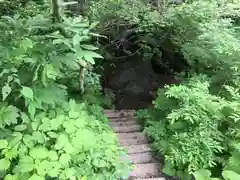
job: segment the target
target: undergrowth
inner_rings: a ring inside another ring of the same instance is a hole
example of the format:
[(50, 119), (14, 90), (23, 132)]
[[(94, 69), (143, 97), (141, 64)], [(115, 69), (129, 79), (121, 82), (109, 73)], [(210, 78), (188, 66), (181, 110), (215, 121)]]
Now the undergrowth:
[(1, 91), (0, 114), (0, 179), (9, 180), (82, 179), (92, 180), (101, 179), (113, 180), (127, 177), (130, 166), (127, 162), (120, 161), (120, 156), (125, 153), (120, 147), (115, 135), (108, 125), (108, 120), (104, 115), (102, 107), (103, 103), (99, 77), (93, 70), (95, 63), (103, 57), (97, 52), (98, 48), (94, 46), (93, 37), (100, 36), (92, 31), (98, 22), (91, 22), (84, 16), (65, 16), (65, 10), (69, 3), (52, 0), (51, 3), (43, 1), (39, 2), (25, 1), (20, 4), (7, 1), (0, 2), (5, 7), (6, 12), (0, 18), (0, 83)]

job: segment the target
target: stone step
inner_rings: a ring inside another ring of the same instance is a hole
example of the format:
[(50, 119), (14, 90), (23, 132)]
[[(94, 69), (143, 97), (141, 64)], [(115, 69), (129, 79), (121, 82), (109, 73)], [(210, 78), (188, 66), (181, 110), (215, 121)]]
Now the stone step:
[(133, 180), (166, 180), (166, 178), (162, 177), (158, 177), (156, 178), (147, 178), (141, 179), (143, 178), (139, 179), (139, 178)]
[(123, 112), (121, 111), (128, 112), (136, 112), (136, 110), (132, 109), (123, 109), (119, 110), (111, 109), (104, 109), (104, 113), (109, 113), (110, 111), (110, 113)]
[(118, 117), (114, 118), (114, 117), (109, 119), (109, 122), (121, 122), (132, 121), (136, 121), (137, 122), (138, 121), (138, 117), (134, 116), (130, 117)]
[(154, 157), (151, 152), (145, 152), (143, 153), (128, 154), (128, 155), (122, 157), (123, 160), (126, 159), (130, 161), (131, 163), (136, 164), (150, 163), (154, 163), (158, 162), (154, 159)]
[(157, 163), (148, 163), (146, 164), (134, 164), (134, 168), (133, 170), (130, 174), (130, 178), (146, 178), (161, 177), (161, 173), (159, 172), (160, 170), (160, 165)]
[(120, 111), (111, 111), (105, 112), (105, 115), (109, 118), (113, 118), (124, 117), (128, 117), (135, 116), (136, 112), (133, 110), (122, 110)]
[(135, 132), (131, 133), (118, 133), (117, 135), (119, 142), (121, 146), (130, 146), (134, 145), (147, 144), (148, 142), (148, 141), (147, 137), (142, 134), (144, 133), (138, 132)]
[(135, 120), (130, 120), (128, 121), (111, 121), (110, 120), (109, 125), (113, 127), (116, 126), (114, 127), (119, 126), (125, 126), (134, 125), (138, 125), (138, 122)]
[(146, 152), (151, 152), (152, 150), (149, 144), (138, 144), (140, 145), (136, 145), (124, 146), (123, 147), (127, 152), (129, 154), (141, 153)]
[(142, 126), (135, 124), (136, 125), (132, 125), (118, 126), (112, 126), (113, 131), (116, 133), (126, 133), (135, 132), (139, 132), (143, 130)]

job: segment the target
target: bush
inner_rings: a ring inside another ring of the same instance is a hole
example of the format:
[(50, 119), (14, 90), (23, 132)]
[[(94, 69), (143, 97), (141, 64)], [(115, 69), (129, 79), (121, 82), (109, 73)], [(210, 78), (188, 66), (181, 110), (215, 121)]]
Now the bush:
[[(227, 169), (239, 173), (235, 165), (239, 166), (239, 160), (238, 156), (239, 150), (239, 121), (240, 115), (239, 106), (239, 89), (228, 86), (225, 87), (231, 98), (227, 99), (219, 96), (214, 95), (209, 92), (209, 84), (204, 77), (194, 77), (184, 84), (177, 86), (176, 85), (168, 86), (163, 90), (159, 90), (157, 99), (153, 102), (154, 106), (153, 110), (142, 110), (137, 113), (142, 118), (147, 119), (145, 131), (153, 140), (153, 147), (159, 152), (163, 153), (165, 158), (165, 166), (163, 170), (165, 173), (174, 176), (178, 176), (184, 180), (191, 179), (191, 174), (198, 170), (210, 168), (217, 166), (221, 164), (225, 167), (223, 172), (225, 179), (228, 179), (225, 170)], [(217, 175), (221, 174), (221, 167), (217, 173)], [(233, 166), (231, 165), (237, 163)]]
[[(45, 179), (46, 176), (52, 179), (57, 177), (61, 179), (79, 178), (94, 179), (117, 179), (128, 173), (123, 171), (116, 171), (127, 166), (120, 162), (120, 149), (117, 145), (116, 137), (110, 128), (105, 122), (90, 115), (86, 110), (86, 104), (76, 104), (72, 99), (69, 103), (64, 103), (61, 107), (37, 114), (33, 120), (29, 119), (26, 114), (21, 113), (23, 121), (17, 123), (18, 113), (17, 109), (11, 109), (11, 106), (5, 106), (5, 110), (1, 111), (1, 116), (5, 121), (1, 125), (1, 131), (5, 132), (1, 141), (1, 152), (0, 169), (5, 172), (5, 179), (11, 178), (26, 179)], [(10, 119), (6, 122), (6, 117), (13, 117)]]
[[(0, 137), (0, 177), (7, 180), (14, 179), (22, 180), (67, 179), (119, 179), (126, 176), (130, 166), (119, 159), (122, 152), (119, 146), (115, 135), (109, 127), (99, 104), (83, 103), (82, 98), (88, 94), (86, 90), (90, 85), (94, 90), (91, 96), (100, 95), (99, 78), (91, 70), (97, 58), (103, 58), (96, 52), (97, 48), (91, 44), (92, 37), (99, 35), (91, 31), (97, 23), (90, 23), (85, 17), (68, 17), (59, 9), (54, 9), (54, 14), (50, 14), (51, 9), (46, 9), (39, 14), (29, 17), (27, 12), (18, 11), (17, 15), (1, 17), (0, 22), (0, 82), (2, 102), (0, 104), (0, 126), (1, 130)], [(73, 89), (78, 92), (76, 99), (81, 99), (81, 103), (77, 103), (73, 100), (69, 100), (69, 92)], [(49, 3), (43, 7), (51, 7)]]

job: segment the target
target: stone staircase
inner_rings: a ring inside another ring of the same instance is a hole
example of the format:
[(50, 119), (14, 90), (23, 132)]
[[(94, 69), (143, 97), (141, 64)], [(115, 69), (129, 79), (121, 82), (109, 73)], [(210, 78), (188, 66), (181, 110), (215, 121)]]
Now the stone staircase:
[(142, 127), (143, 126), (139, 125), (137, 117), (135, 115), (135, 110), (123, 110), (119, 111), (115, 110), (104, 110), (105, 113), (109, 120), (110, 125), (117, 134), (120, 145), (126, 149), (128, 153), (128, 157), (127, 157), (134, 166), (134, 168), (130, 175), (128, 179), (147, 180), (168, 180), (164, 176), (160, 171), (161, 170), (161, 166), (158, 162), (151, 149), (146, 136), (142, 132)]

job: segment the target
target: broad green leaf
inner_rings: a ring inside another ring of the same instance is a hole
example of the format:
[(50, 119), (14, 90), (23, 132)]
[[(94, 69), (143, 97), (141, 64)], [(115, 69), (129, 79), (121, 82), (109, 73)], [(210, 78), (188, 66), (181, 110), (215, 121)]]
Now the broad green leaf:
[(57, 138), (58, 136), (58, 134), (54, 132), (50, 132), (52, 131), (48, 132), (47, 131), (47, 135), (51, 137), (52, 138)]
[(29, 154), (31, 154), (29, 155), (35, 159), (43, 159), (47, 158), (48, 154), (48, 150), (46, 148), (42, 147), (36, 147), (38, 148), (33, 148), (31, 149)]
[(33, 174), (28, 180), (45, 180), (45, 177), (39, 176), (37, 174)]
[(23, 140), (24, 144), (29, 148), (33, 148), (35, 144), (34, 141), (33, 137), (29, 135), (24, 135)]
[(32, 135), (33, 139), (38, 142), (38, 143), (43, 144), (45, 143), (45, 139), (43, 134), (39, 131), (34, 131)]
[(101, 55), (95, 52), (91, 51), (83, 51), (83, 56), (85, 60), (92, 64), (95, 64), (94, 58), (103, 58)]
[(4, 179), (5, 180), (19, 180), (19, 177), (16, 175), (7, 174)]
[(26, 86), (22, 86), (21, 94), (26, 98), (28, 98), (32, 100), (33, 100), (33, 93), (32, 89)]
[(47, 78), (51, 79), (56, 80), (57, 76), (60, 75), (60, 71), (57, 69), (51, 64), (46, 64), (45, 67), (46, 74)]
[(59, 161), (63, 166), (67, 167), (69, 164), (71, 160), (71, 156), (68, 154), (62, 154), (59, 159)]
[(199, 170), (193, 173), (194, 176), (196, 180), (211, 180), (211, 172), (208, 170), (203, 169)]
[(69, 117), (73, 119), (75, 119), (79, 117), (80, 116), (80, 112), (77, 112), (73, 109), (69, 111)]
[(23, 39), (21, 43), (21, 46), (26, 52), (29, 48), (33, 48), (33, 43), (31, 39), (27, 38)]
[(19, 110), (14, 106), (11, 105), (6, 108), (4, 110), (1, 115), (1, 118), (3, 122), (5, 122), (6, 125), (17, 124), (18, 120), (17, 122), (17, 118), (19, 117)]
[(98, 21), (91, 23), (90, 27), (88, 28), (92, 29), (96, 27), (99, 23)]
[(2, 158), (4, 159), (0, 159), (0, 170), (3, 171), (7, 170), (10, 166), (10, 161), (8, 159)]
[(97, 50), (98, 48), (94, 46), (90, 45), (81, 45), (81, 47), (87, 50)]
[(30, 172), (35, 169), (35, 166), (33, 158), (29, 156), (25, 156), (21, 157), (18, 164), (15, 168), (14, 171), (18, 173), (25, 173)]
[(21, 118), (23, 121), (23, 123), (29, 123), (30, 122), (30, 118), (25, 114), (27, 113), (21, 112), (20, 113)]
[(6, 140), (0, 140), (0, 149), (3, 149), (7, 147), (8, 145), (8, 141)]
[(55, 151), (52, 150), (48, 152), (48, 156), (50, 160), (54, 161), (58, 160), (58, 155), (56, 151)]
[(233, 171), (228, 170), (224, 170), (226, 171), (223, 171), (222, 176), (223, 176), (225, 180), (239, 180), (240, 178), (240, 174), (237, 173)]
[(37, 174), (42, 176), (46, 176), (46, 175), (48, 172), (49, 171), (52, 169), (52, 165), (50, 161), (44, 160), (43, 161), (39, 163), (36, 169), (37, 169)]
[(81, 37), (77, 34), (75, 35), (74, 36), (72, 40), (73, 45), (75, 46), (79, 44), (81, 40)]
[(10, 86), (8, 85), (10, 84), (6, 84), (6, 85), (2, 87), (2, 100), (4, 101), (11, 92), (12, 90)]
[(169, 162), (165, 162), (164, 165), (163, 172), (168, 175), (171, 176), (175, 176), (176, 175), (176, 171), (173, 165)]
[(68, 136), (65, 134), (60, 134), (58, 138), (57, 137), (57, 141), (55, 145), (55, 149), (59, 150), (63, 148), (65, 145), (65, 144), (69, 143)]
[(68, 46), (69, 50), (70, 48), (71, 50), (72, 46), (69, 39), (64, 39), (66, 38), (62, 39), (57, 39), (53, 40), (53, 44), (66, 44), (64, 45)]
[(51, 177), (58, 177), (60, 172), (63, 170), (61, 170), (62, 168), (61, 164), (57, 161), (58, 162), (54, 162), (50, 163), (52, 164), (52, 169), (48, 171), (48, 175)]
[(14, 127), (14, 130), (17, 131), (23, 131), (27, 129), (27, 125), (25, 124), (20, 124), (22, 125), (18, 125)]

